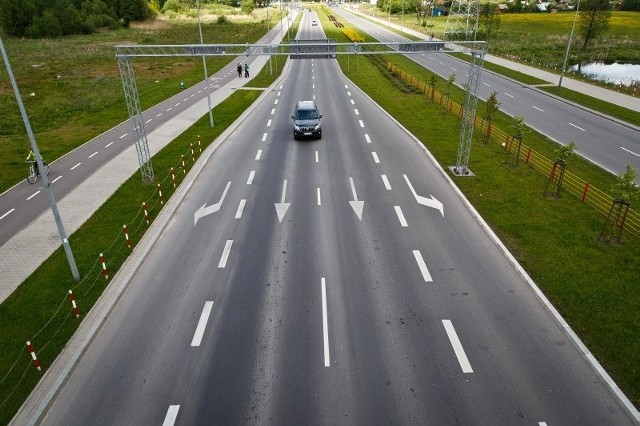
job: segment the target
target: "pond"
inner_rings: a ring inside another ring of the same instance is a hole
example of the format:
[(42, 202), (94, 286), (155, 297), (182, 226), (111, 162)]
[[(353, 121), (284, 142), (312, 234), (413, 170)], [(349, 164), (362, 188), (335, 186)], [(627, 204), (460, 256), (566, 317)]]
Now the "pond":
[[(640, 83), (640, 64), (617, 63), (609, 64), (599, 62), (582, 65), (581, 72), (584, 76), (597, 80), (618, 85), (631, 86)], [(578, 70), (578, 65), (570, 67), (570, 71), (576, 73)]]

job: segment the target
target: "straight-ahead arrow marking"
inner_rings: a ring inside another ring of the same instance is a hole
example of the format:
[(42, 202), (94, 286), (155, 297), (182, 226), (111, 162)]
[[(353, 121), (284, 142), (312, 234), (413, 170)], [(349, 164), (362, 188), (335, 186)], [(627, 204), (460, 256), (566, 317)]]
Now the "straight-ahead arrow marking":
[(275, 206), (279, 222), (280, 223), (281, 223), (290, 205), (290, 203), (285, 203), (286, 192), (287, 186), (287, 180), (284, 180), (283, 185), (282, 194), (280, 203), (275, 203)]
[(410, 182), (407, 175), (403, 175), (410, 189), (416, 200), (419, 204), (439, 210), (442, 216), (444, 217), (443, 204), (436, 199), (433, 195), (430, 195), (431, 198), (424, 197), (418, 195)]
[(228, 190), (230, 186), (231, 182), (228, 182), (221, 198), (220, 201), (216, 203), (211, 206), (206, 206), (206, 203), (194, 213), (194, 226), (197, 224), (198, 220), (204, 217), (220, 210), (222, 204), (226, 196)]
[(350, 183), (353, 196), (354, 200), (349, 202), (351, 206), (356, 214), (359, 220), (363, 219), (362, 218), (363, 212), (363, 206), (364, 202), (358, 200), (356, 191), (353, 179), (354, 178), (350, 177)]

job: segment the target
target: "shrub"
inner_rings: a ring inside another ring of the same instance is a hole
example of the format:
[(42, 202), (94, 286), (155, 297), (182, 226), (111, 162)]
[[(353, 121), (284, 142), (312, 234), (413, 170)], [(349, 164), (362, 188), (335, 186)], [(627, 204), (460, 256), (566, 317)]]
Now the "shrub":
[(217, 24), (227, 24), (228, 22), (228, 21), (225, 15), (219, 15), (217, 19)]
[(351, 28), (346, 28), (342, 29), (343, 34), (351, 41), (354, 42), (364, 42), (364, 37), (359, 34), (355, 29)]

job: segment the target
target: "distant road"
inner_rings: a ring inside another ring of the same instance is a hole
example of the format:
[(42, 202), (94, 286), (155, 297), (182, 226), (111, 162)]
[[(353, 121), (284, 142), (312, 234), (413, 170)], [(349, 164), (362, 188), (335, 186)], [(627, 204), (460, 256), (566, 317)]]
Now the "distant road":
[[(529, 86), (503, 77), (495, 73), (483, 70), (478, 90), (479, 98), (486, 100), (493, 91), (498, 92), (498, 98), (501, 103), (500, 109), (511, 116), (523, 116), (527, 125), (563, 145), (575, 140), (577, 146), (576, 153), (616, 175), (624, 170), (628, 161), (640, 171), (640, 130), (634, 126), (622, 124), (537, 91)], [(406, 56), (446, 79), (454, 72), (456, 76), (456, 83), (460, 85), (467, 83), (469, 64), (445, 54), (412, 54)], [(333, 8), (332, 11), (348, 21), (358, 26), (381, 42), (391, 42), (406, 41), (406, 38), (347, 11), (341, 8)], [(473, 153), (469, 166), (473, 169)]]

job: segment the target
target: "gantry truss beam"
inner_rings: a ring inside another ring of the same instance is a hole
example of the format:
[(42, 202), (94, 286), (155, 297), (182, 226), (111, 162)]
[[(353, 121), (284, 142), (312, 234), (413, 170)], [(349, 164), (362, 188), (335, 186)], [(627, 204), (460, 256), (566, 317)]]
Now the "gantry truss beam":
[(154, 178), (146, 135), (132, 62), (133, 57), (186, 57), (284, 55), (294, 58), (309, 58), (318, 57), (331, 58), (341, 54), (386, 54), (399, 53), (403, 54), (416, 53), (466, 53), (471, 55), (471, 61), (465, 101), (463, 121), (458, 149), (458, 155), (454, 172), (459, 175), (468, 174), (468, 165), (477, 100), (477, 91), (481, 73), (483, 60), (487, 47), (486, 41), (426, 41), (391, 43), (337, 43), (332, 39), (321, 40), (295, 40), (288, 44), (204, 44), (182, 45), (123, 45), (115, 46), (117, 59), (121, 75), (125, 98), (136, 138), (135, 144), (143, 180), (149, 181)]

